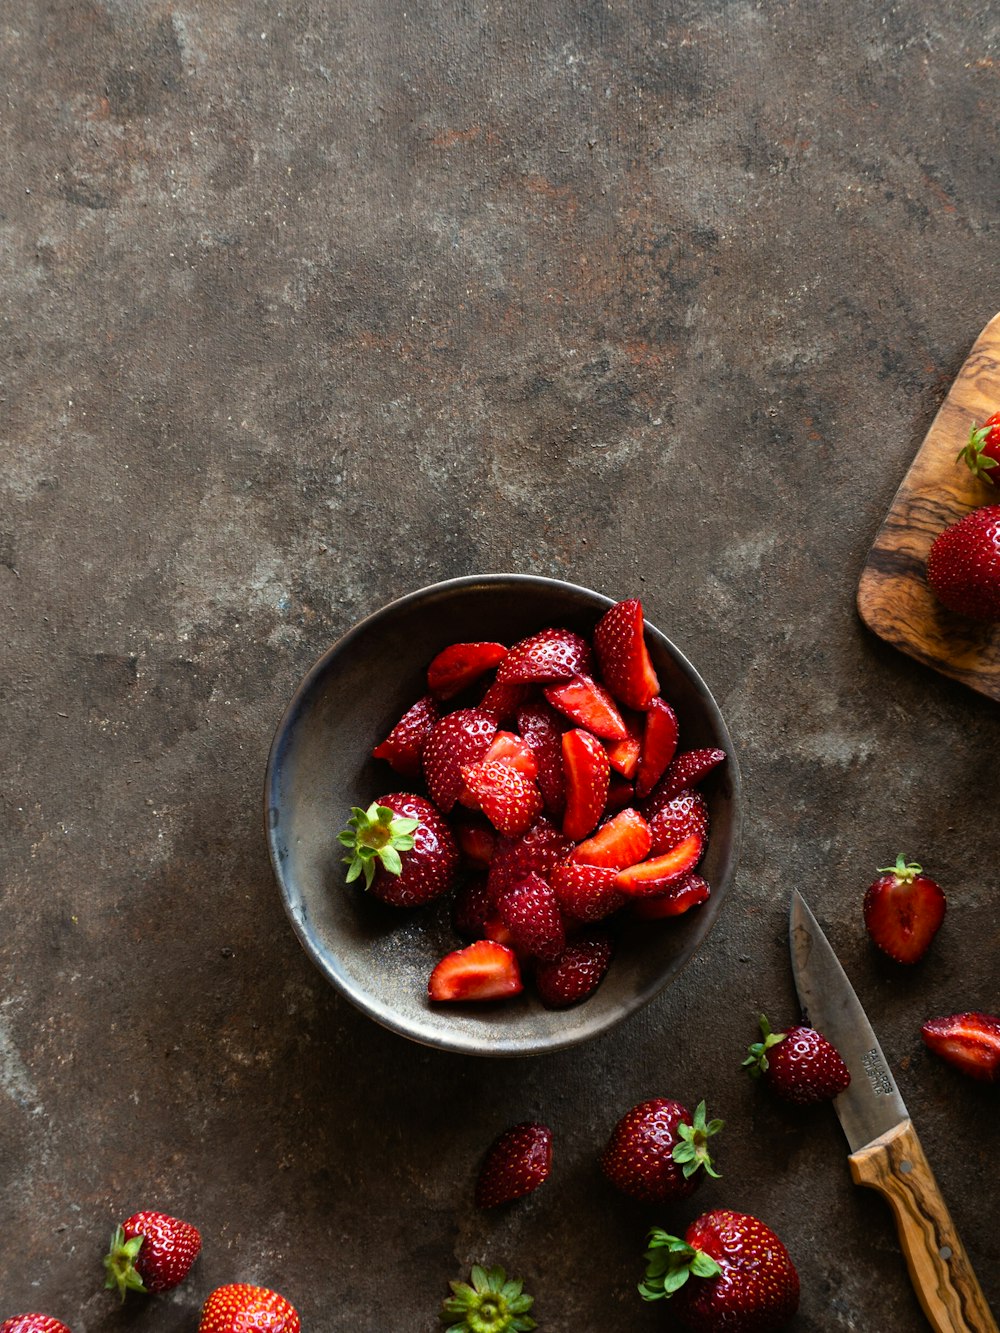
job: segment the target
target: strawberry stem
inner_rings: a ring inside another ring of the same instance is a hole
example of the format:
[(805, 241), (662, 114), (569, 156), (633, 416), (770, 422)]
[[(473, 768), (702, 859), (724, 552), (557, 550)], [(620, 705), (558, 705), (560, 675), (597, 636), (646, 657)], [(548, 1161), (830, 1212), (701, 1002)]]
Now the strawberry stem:
[(900, 884), (910, 884), (918, 875), (922, 874), (923, 867), (918, 863), (908, 863), (901, 853), (897, 858), (895, 865), (891, 867), (876, 868), (880, 874), (893, 873)]
[(678, 1130), (681, 1141), (674, 1145), (672, 1159), (681, 1166), (684, 1178), (689, 1179), (700, 1167), (713, 1178), (719, 1178), (719, 1174), (714, 1168), (708, 1148), (708, 1139), (724, 1128), (724, 1122), (717, 1119), (707, 1122), (705, 1101), (701, 1101), (696, 1108), (691, 1124), (679, 1123)]
[(722, 1271), (718, 1263), (708, 1255), (679, 1238), (657, 1228), (651, 1228), (648, 1239), (649, 1247), (644, 1254), (647, 1264), (645, 1278), (637, 1288), (645, 1301), (668, 1299), (685, 1284), (691, 1276), (705, 1278), (718, 1277)]
[(741, 1062), (741, 1067), (746, 1068), (752, 1077), (759, 1078), (767, 1071), (769, 1064), (767, 1057), (768, 1051), (785, 1039), (786, 1034), (772, 1032), (769, 1022), (764, 1014), (759, 1014), (759, 1025), (763, 1040), (751, 1044), (748, 1048), (748, 1056)]
[(400, 853), (411, 850), (414, 845), (414, 834), (419, 825), (419, 820), (398, 815), (389, 807), (380, 805), (375, 801), (365, 810), (354, 806), (346, 829), (338, 835), (338, 839), (350, 852), (343, 858), (348, 867), (346, 882), (350, 883), (364, 875), (366, 889), (370, 889), (379, 865), (389, 873), (399, 875), (402, 871), (402, 859)]
[(135, 1236), (126, 1241), (123, 1228), (119, 1225), (113, 1233), (109, 1251), (103, 1262), (106, 1269), (105, 1289), (118, 1290), (122, 1302), (128, 1290), (143, 1292), (148, 1291), (135, 1267), (135, 1261), (144, 1242), (144, 1236)]
[(997, 467), (997, 460), (984, 454), (984, 449), (993, 428), (988, 425), (980, 427), (973, 425), (968, 440), (957, 456), (956, 461), (964, 462), (977, 478), (983, 478), (987, 472)]
[(504, 1269), (499, 1266), (487, 1269), (475, 1264), (471, 1271), (471, 1283), (449, 1282), (452, 1295), (443, 1302), (440, 1319), (449, 1325), (445, 1333), (529, 1333), (537, 1327), (536, 1323), (527, 1313), (533, 1304), (533, 1298), (523, 1292), (523, 1283), (517, 1279), (508, 1280)]

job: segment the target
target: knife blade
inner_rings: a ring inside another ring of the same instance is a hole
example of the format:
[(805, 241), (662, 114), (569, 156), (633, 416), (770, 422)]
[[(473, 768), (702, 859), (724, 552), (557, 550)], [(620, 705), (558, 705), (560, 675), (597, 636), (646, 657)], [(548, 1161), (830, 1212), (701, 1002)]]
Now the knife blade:
[(850, 1146), (849, 1165), (854, 1182), (882, 1193), (893, 1210), (912, 1285), (931, 1326), (939, 1333), (1000, 1333), (966, 1254), (884, 1055), (862, 1005), (826, 937), (800, 893), (792, 891), (789, 930), (792, 971), (804, 1018), (839, 1050), (851, 1076), (851, 1085), (832, 1102)]

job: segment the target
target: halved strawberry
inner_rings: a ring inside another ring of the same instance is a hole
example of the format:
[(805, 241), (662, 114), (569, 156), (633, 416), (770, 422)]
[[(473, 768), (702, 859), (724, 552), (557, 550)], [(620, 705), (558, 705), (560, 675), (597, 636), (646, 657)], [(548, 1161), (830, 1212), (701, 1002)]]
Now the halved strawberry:
[(678, 719), (672, 707), (661, 698), (657, 697), (651, 701), (647, 712), (638, 774), (635, 779), (637, 797), (641, 798), (649, 794), (662, 777), (676, 753), (679, 730)]
[(562, 817), (565, 805), (565, 779), (563, 766), (561, 740), (566, 721), (542, 700), (525, 704), (517, 709), (516, 718), (518, 731), (530, 748), (538, 766), (537, 779), (547, 812), (558, 819)]
[(593, 640), (602, 678), (616, 699), (625, 705), (644, 711), (659, 692), (659, 682), (645, 643), (643, 609), (639, 599), (629, 599), (612, 606), (596, 625)]
[(589, 676), (576, 675), (567, 681), (545, 687), (543, 692), (548, 702), (580, 727), (603, 739), (614, 740), (624, 740), (628, 738), (628, 733), (621, 715), (608, 691)]
[(481, 760), (488, 750), (497, 729), (495, 719), (480, 710), (470, 708), (457, 710), (441, 718), (430, 733), (424, 746), (422, 761), (425, 780), (434, 804), (444, 813), (450, 812), (463, 788), (462, 767)]
[(697, 833), (692, 833), (678, 845), (666, 853), (627, 868), (617, 873), (616, 886), (629, 896), (642, 897), (662, 893), (696, 866), (704, 848), (704, 840)]
[(557, 898), (549, 884), (539, 875), (531, 874), (505, 891), (498, 900), (497, 909), (502, 920), (510, 932), (515, 946), (538, 958), (553, 959), (563, 951), (566, 943), (565, 930)]
[(534, 872), (547, 879), (551, 868), (568, 857), (573, 848), (573, 842), (542, 815), (527, 831), (518, 837), (499, 836), (489, 872), (489, 888), (491, 900), (495, 905), (503, 891)]
[(563, 760), (566, 779), (566, 807), (563, 822), (563, 832), (575, 842), (582, 840), (595, 828), (604, 810), (608, 793), (610, 766), (606, 752), (598, 739), (585, 730), (573, 729), (563, 734), (562, 741)]
[(991, 1083), (1000, 1080), (1000, 1018), (981, 1012), (967, 1012), (929, 1020), (923, 1024), (921, 1030), (923, 1041), (929, 1049), (964, 1073), (978, 1080)]
[(477, 802), (484, 815), (501, 832), (511, 837), (526, 831), (542, 811), (541, 795), (536, 782), (505, 762), (496, 760), (486, 760), (463, 766), (461, 770), (462, 781)]
[(550, 873), (549, 881), (561, 908), (566, 915), (578, 921), (594, 922), (609, 916), (621, 908), (628, 899), (615, 886), (618, 871), (613, 867), (584, 864), (568, 861), (554, 866)]
[(632, 909), (635, 916), (645, 921), (676, 917), (710, 898), (710, 887), (706, 880), (694, 872), (690, 872), (672, 883), (664, 893), (634, 900)]
[(652, 795), (662, 800), (668, 800), (684, 788), (697, 786), (716, 767), (726, 759), (726, 752), (717, 748), (703, 748), (682, 752), (675, 757)]
[(495, 642), (452, 643), (431, 661), (427, 671), (428, 690), (437, 698), (444, 700), (451, 698), (488, 671), (496, 667), (505, 657), (508, 650), (505, 645)]
[(633, 808), (629, 807), (619, 812), (606, 822), (589, 838), (578, 844), (572, 856), (573, 861), (589, 865), (611, 867), (620, 870), (641, 861), (648, 856), (651, 846), (651, 834), (649, 825), (639, 812)]
[(610, 964), (613, 948), (611, 937), (601, 930), (573, 939), (559, 957), (551, 961), (539, 961), (535, 974), (535, 982), (539, 997), (546, 1008), (563, 1008), (589, 997), (602, 981)]
[(408, 778), (418, 778), (421, 774), (421, 759), (425, 743), (431, 731), (440, 718), (440, 711), (435, 700), (429, 695), (418, 700), (400, 719), (391, 730), (385, 740), (372, 750), (373, 757), (383, 759), (398, 773)]
[(428, 993), (431, 1000), (444, 1002), (499, 999), (519, 994), (523, 988), (518, 961), (512, 949), (491, 940), (479, 940), (465, 948), (451, 952), (439, 961), (431, 973), (428, 984)]
[(906, 964), (916, 963), (925, 954), (944, 919), (947, 905), (945, 896), (939, 885), (916, 863), (910, 863), (900, 854), (894, 867), (881, 869), (879, 878), (870, 885), (864, 896), (863, 913), (866, 926), (873, 941), (881, 950), (898, 962)]
[(655, 856), (668, 851), (695, 831), (707, 840), (709, 824), (709, 819), (707, 803), (699, 792), (689, 789), (685, 789), (665, 801), (659, 800), (657, 810), (651, 817), (647, 816), (651, 832), (651, 853)]
[(581, 671), (589, 672), (592, 659), (590, 647), (582, 636), (566, 628), (547, 628), (523, 639), (514, 645), (500, 664), (497, 671), (497, 681), (501, 683), (516, 682), (541, 682), (566, 679)]

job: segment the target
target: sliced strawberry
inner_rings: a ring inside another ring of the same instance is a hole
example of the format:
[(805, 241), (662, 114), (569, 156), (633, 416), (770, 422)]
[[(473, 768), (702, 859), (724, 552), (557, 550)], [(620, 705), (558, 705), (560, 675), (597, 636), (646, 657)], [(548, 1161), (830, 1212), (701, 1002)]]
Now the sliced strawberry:
[(688, 789), (680, 792), (666, 801), (660, 800), (656, 812), (649, 820), (652, 840), (651, 855), (658, 856), (674, 847), (692, 833), (697, 833), (707, 841), (709, 823), (708, 806), (699, 792)]
[(595, 866), (611, 867), (620, 870), (641, 861), (649, 855), (651, 844), (650, 826), (638, 811), (630, 807), (619, 812), (601, 826), (592, 836), (578, 845), (573, 853), (572, 861)]
[(629, 599), (612, 606), (600, 620), (594, 631), (594, 647), (602, 678), (616, 699), (629, 707), (645, 711), (659, 692), (659, 683), (645, 643), (643, 609), (639, 599)]
[(925, 954), (943, 921), (947, 905), (945, 896), (939, 885), (923, 871), (919, 864), (907, 862), (905, 856), (899, 855), (895, 867), (883, 869), (878, 879), (871, 884), (865, 894), (863, 905), (864, 920), (872, 940), (881, 950), (900, 963), (914, 964)]
[(542, 809), (542, 797), (536, 782), (505, 762), (496, 760), (486, 760), (461, 767), (461, 777), (464, 785), (476, 800), (487, 819), (502, 833), (512, 837), (524, 832), (534, 823)]
[(543, 815), (521, 837), (511, 838), (501, 836), (498, 840), (489, 873), (489, 889), (492, 901), (495, 905), (501, 894), (512, 885), (533, 873), (547, 879), (552, 867), (567, 858), (573, 849), (573, 843)]
[(628, 733), (621, 715), (608, 691), (589, 676), (577, 675), (567, 681), (545, 687), (544, 692), (546, 700), (578, 726), (603, 739), (614, 740), (627, 740)]
[(662, 777), (676, 753), (679, 729), (677, 716), (669, 704), (661, 698), (657, 697), (651, 701), (647, 712), (638, 774), (636, 778), (636, 795), (641, 798), (649, 794)]
[(479, 940), (464, 948), (450, 953), (440, 960), (431, 973), (428, 984), (429, 999), (436, 1001), (490, 1000), (509, 997), (520, 993), (523, 988), (518, 961), (512, 950), (491, 940)]
[(563, 832), (575, 842), (582, 840), (595, 828), (604, 810), (608, 793), (610, 767), (606, 751), (597, 739), (587, 731), (575, 729), (563, 733), (562, 742), (563, 761), (566, 778), (566, 807), (563, 822)]
[(444, 700), (451, 698), (488, 671), (496, 667), (505, 657), (508, 650), (505, 645), (494, 642), (453, 643), (436, 656), (429, 665), (427, 673), (428, 690), (437, 698)]
[(514, 682), (499, 682), (494, 680), (486, 690), (479, 704), (479, 710), (493, 717), (498, 725), (511, 719), (519, 708), (531, 694), (531, 686)]
[(457, 933), (464, 938), (472, 940), (483, 938), (485, 934), (485, 924), (492, 910), (486, 876), (476, 876), (467, 880), (457, 888), (452, 898), (451, 911), (452, 923)]
[(453, 812), (451, 822), (456, 841), (467, 866), (473, 869), (482, 870), (488, 869), (494, 854), (497, 837), (496, 830), (482, 815), (462, 812), (461, 816)]
[[(552, 1157), (552, 1131), (543, 1124), (528, 1122), (516, 1125), (502, 1133), (490, 1147), (479, 1173), (475, 1189), (475, 1203), (480, 1208), (496, 1207), (528, 1194), (543, 1184), (550, 1174)], [(516, 1323), (508, 1321), (508, 1328), (516, 1328)], [(531, 1321), (525, 1321), (521, 1327), (531, 1327)], [(489, 1324), (483, 1323), (480, 1327), (487, 1328)]]
[(617, 887), (629, 896), (642, 897), (662, 893), (696, 866), (704, 848), (704, 841), (697, 833), (692, 833), (678, 845), (666, 853), (620, 871), (616, 880)]
[(510, 932), (515, 946), (538, 958), (549, 959), (557, 957), (566, 945), (565, 930), (557, 898), (549, 884), (537, 874), (532, 874), (505, 891), (498, 900), (497, 909), (502, 920)]
[(560, 716), (544, 700), (519, 706), (516, 713), (518, 731), (531, 749), (538, 767), (537, 778), (547, 813), (560, 820), (565, 806), (565, 779), (563, 766), (561, 739), (566, 720), (560, 726)]
[(394, 726), (384, 741), (372, 750), (373, 757), (386, 760), (396, 772), (408, 778), (420, 778), (422, 753), (428, 736), (440, 718), (440, 711), (435, 700), (429, 694), (416, 702)]
[(494, 761), (503, 762), (516, 769), (528, 778), (535, 779), (538, 773), (538, 764), (533, 751), (524, 739), (515, 733), (504, 730), (498, 730), (489, 749), (484, 757), (484, 761)]
[(497, 681), (501, 683), (516, 682), (542, 682), (567, 679), (578, 672), (590, 670), (592, 659), (590, 647), (582, 636), (565, 628), (548, 628), (527, 637), (514, 645), (497, 669)]
[(607, 740), (605, 743), (612, 769), (630, 781), (634, 780), (639, 769), (642, 747), (643, 732), (645, 728), (644, 715), (638, 714), (631, 710), (621, 709), (621, 716), (627, 731), (626, 738), (618, 740)]
[(665, 893), (649, 897), (636, 899), (633, 904), (633, 914), (643, 920), (655, 920), (679, 916), (708, 899), (710, 895), (710, 887), (706, 880), (694, 872), (690, 872), (669, 886)]
[(715, 748), (704, 748), (680, 753), (674, 758), (653, 794), (657, 799), (668, 800), (684, 788), (697, 786), (714, 768), (726, 759), (725, 751)]
[(589, 997), (602, 981), (610, 964), (613, 951), (612, 939), (605, 933), (596, 931), (572, 940), (559, 957), (551, 961), (540, 961), (536, 967), (535, 980), (539, 997), (546, 1008), (563, 1008)]
[(612, 772), (610, 775), (608, 793), (604, 813), (610, 815), (635, 804), (634, 784), (628, 781), (619, 774)]
[(434, 727), (425, 743), (422, 759), (425, 780), (434, 804), (444, 813), (450, 812), (462, 790), (463, 782), (461, 767), (481, 760), (489, 748), (497, 728), (493, 718), (477, 709), (459, 709), (443, 717)]
[(1000, 1018), (981, 1012), (967, 1012), (929, 1020), (921, 1026), (922, 1039), (929, 1049), (966, 1074), (978, 1080), (991, 1083), (1000, 1080)]
[(550, 883), (562, 910), (567, 916), (579, 921), (596, 922), (619, 910), (628, 899), (616, 887), (617, 870), (613, 867), (584, 864), (568, 861), (554, 866), (550, 873)]

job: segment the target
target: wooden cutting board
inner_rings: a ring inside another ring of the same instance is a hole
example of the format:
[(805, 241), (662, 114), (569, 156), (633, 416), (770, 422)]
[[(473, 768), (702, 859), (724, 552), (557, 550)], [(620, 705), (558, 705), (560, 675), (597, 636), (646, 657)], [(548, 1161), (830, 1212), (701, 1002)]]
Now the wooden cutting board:
[(934, 539), (948, 525), (979, 505), (1000, 503), (1000, 489), (977, 479), (963, 463), (955, 462), (973, 427), (1000, 408), (1000, 313), (980, 333), (901, 484), (865, 562), (856, 599), (862, 620), (881, 638), (925, 664), (994, 699), (1000, 700), (1000, 625), (979, 624), (944, 609), (932, 594), (925, 580), (926, 561)]

